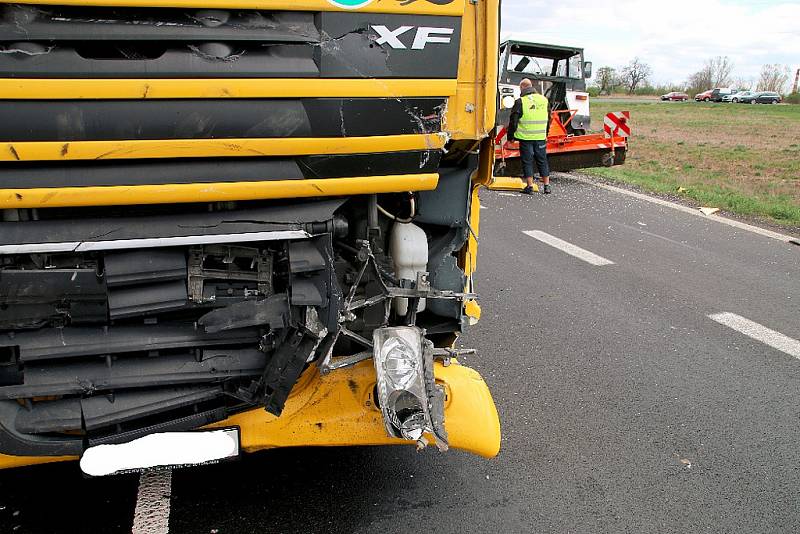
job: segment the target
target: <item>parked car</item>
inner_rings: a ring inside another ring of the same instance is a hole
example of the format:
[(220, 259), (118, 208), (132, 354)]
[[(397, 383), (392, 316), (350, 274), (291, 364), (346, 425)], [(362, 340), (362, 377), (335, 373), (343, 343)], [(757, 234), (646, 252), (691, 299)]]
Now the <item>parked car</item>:
[(700, 93), (696, 94), (694, 98), (696, 102), (697, 101), (703, 101), (707, 102), (711, 101), (711, 97), (713, 90), (707, 90), (707, 91)]
[(715, 88), (711, 90), (710, 100), (716, 102), (722, 102), (724, 97), (731, 94), (737, 91), (730, 88)]
[(766, 92), (762, 92), (756, 93), (754, 100), (750, 103), (774, 104), (779, 104), (782, 100), (781, 96), (775, 92), (764, 91)]
[(743, 91), (736, 89), (729, 94), (726, 94), (722, 96), (722, 102), (733, 102), (737, 95), (745, 91)]
[(753, 91), (741, 91), (731, 96), (731, 102), (736, 103), (751, 103), (754, 99), (757, 93)]
[(663, 101), (687, 101), (689, 98), (688, 94), (681, 92), (670, 92), (661, 96), (660, 99)]

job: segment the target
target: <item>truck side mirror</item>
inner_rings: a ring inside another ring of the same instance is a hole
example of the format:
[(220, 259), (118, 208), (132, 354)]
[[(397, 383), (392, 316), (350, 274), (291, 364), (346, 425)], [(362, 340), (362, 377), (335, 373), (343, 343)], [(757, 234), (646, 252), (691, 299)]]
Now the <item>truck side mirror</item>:
[(583, 71), (583, 76), (586, 80), (587, 79), (591, 78), (592, 74), (592, 67), (593, 65), (591, 61), (586, 61), (584, 62)]

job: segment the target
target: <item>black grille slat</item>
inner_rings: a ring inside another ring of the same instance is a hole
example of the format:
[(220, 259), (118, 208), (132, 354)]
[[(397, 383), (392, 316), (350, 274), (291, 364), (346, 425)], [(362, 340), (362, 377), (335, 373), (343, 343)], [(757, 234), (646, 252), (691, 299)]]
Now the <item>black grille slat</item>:
[(200, 402), (205, 402), (222, 396), (223, 392), (221, 386), (191, 386), (180, 388), (165, 388), (91, 397), (82, 399), (74, 398), (35, 402), (27, 409), (20, 411), (15, 420), (15, 427), (20, 433), (49, 433), (71, 431), (93, 430), (170, 411)]
[(11, 399), (58, 395), (90, 394), (98, 391), (186, 384), (220, 381), (231, 378), (261, 375), (266, 364), (266, 355), (256, 349), (228, 350), (220, 349), (203, 350), (203, 359), (199, 362), (194, 354), (136, 358), (121, 358), (110, 365), (103, 361), (46, 365), (38, 364), (25, 366), (24, 384), (0, 388), (0, 399)]
[(274, 43), (319, 43), (320, 35), (314, 21), (314, 14), (310, 12), (275, 12), (200, 10), (192, 11), (164, 8), (156, 10), (91, 7), (41, 6), (6, 5), (1, 8), (0, 41), (105, 41), (142, 40), (171, 41), (234, 41), (249, 40)]
[[(213, 58), (204, 53), (199, 47), (184, 45), (167, 48), (155, 57), (123, 59), (99, 59), (111, 54), (136, 56), (140, 53), (134, 48), (120, 51), (108, 45), (94, 48), (89, 52), (84, 48), (74, 48), (66, 44), (57, 43), (45, 53), (30, 55), (17, 53), (0, 55), (0, 77), (51, 78), (89, 78), (96, 77), (119, 78), (163, 78), (190, 74), (194, 78), (221, 77), (229, 78), (244, 77), (315, 77), (319, 75), (319, 69), (313, 58), (313, 48), (301, 45), (265, 45), (257, 47), (251, 46), (244, 50), (232, 48), (232, 55), (222, 58)], [(89, 58), (81, 56), (90, 53), (97, 55)], [(149, 49), (140, 55), (152, 54)]]
[(181, 417), (160, 422), (143, 427), (125, 431), (118, 433), (113, 433), (96, 437), (90, 436), (87, 443), (90, 447), (102, 444), (125, 443), (133, 440), (153, 433), (170, 431), (175, 432), (191, 430), (224, 420), (229, 415), (229, 410), (223, 407), (220, 407)]
[(18, 346), (20, 362), (31, 362), (99, 355), (144, 351), (158, 351), (172, 349), (200, 348), (219, 345), (257, 344), (261, 333), (256, 329), (242, 329), (222, 334), (208, 334), (190, 324), (184, 325), (161, 324), (163, 325), (118, 325), (105, 328), (73, 327), (42, 329), (35, 331), (17, 333), (0, 337), (0, 347)]
[(343, 137), (435, 133), (441, 132), (445, 103), (445, 98), (310, 98), (306, 99), (255, 99), (129, 100), (95, 101), (87, 100), (5, 101), (0, 108), (0, 141), (18, 142), (29, 141), (138, 140), (155, 139)]

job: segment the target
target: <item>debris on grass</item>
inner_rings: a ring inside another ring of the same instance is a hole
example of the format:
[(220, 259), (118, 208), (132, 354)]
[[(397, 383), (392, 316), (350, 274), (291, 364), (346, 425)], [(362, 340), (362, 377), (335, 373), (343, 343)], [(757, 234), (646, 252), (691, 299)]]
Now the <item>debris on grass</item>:
[[(773, 223), (796, 230), (800, 228), (800, 162), (798, 155), (800, 132), (800, 106), (688, 106), (675, 108), (657, 103), (624, 103), (645, 135), (633, 134), (627, 159), (624, 165), (586, 170), (590, 174), (614, 181), (628, 183), (653, 193), (677, 196), (691, 200), (698, 206), (713, 206), (736, 215), (765, 219)], [(593, 126), (594, 131), (600, 130), (605, 112), (617, 110), (624, 102), (605, 100), (595, 105)]]

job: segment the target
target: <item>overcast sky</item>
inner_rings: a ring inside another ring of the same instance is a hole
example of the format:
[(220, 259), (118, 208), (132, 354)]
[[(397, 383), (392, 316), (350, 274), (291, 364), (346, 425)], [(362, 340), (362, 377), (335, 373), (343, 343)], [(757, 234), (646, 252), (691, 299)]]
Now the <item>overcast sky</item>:
[(665, 0), (661, 2), (624, 0), (597, 0), (566, 2), (531, 0), (503, 0), (502, 37), (545, 43), (571, 45), (585, 48), (586, 59), (594, 62), (594, 69), (606, 65), (619, 68), (637, 55), (653, 68), (652, 83), (681, 82), (700, 69), (705, 60), (718, 55), (728, 56), (735, 62), (734, 78), (757, 78), (763, 63), (780, 63), (790, 66), (793, 80), (795, 70), (800, 66), (800, 0)]

